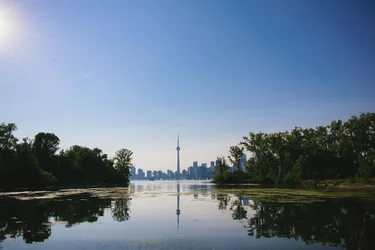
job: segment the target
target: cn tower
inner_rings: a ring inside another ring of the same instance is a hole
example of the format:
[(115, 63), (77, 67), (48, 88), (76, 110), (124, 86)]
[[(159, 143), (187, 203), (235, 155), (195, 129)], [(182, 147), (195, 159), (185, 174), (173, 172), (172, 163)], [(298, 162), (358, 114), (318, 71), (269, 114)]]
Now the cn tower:
[(180, 149), (179, 142), (179, 135), (178, 133), (177, 142), (177, 146), (176, 151), (177, 149), (177, 174), (176, 178), (177, 182), (177, 207), (176, 211), (177, 219), (177, 227), (179, 230), (179, 217), (181, 212), (180, 209), (180, 181), (179, 183), (180, 177), (180, 164), (179, 153)]
[(177, 173), (176, 180), (179, 180), (180, 178), (180, 162), (179, 153), (180, 149), (179, 142), (179, 135), (178, 133), (177, 142), (177, 146), (176, 151), (177, 149)]

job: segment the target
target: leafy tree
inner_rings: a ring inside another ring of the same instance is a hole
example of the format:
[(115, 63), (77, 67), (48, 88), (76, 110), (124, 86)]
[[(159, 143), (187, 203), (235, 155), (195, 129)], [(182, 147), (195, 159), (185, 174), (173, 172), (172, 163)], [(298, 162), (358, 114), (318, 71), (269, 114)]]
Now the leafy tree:
[(217, 171), (220, 172), (226, 172), (229, 168), (226, 161), (225, 157), (217, 157), (216, 164), (217, 162)]
[(18, 139), (15, 137), (13, 133), (17, 130), (17, 126), (13, 123), (5, 124), (7, 123), (1, 123), (0, 126), (0, 151), (13, 150), (15, 150)]
[(231, 146), (229, 151), (230, 155), (228, 157), (229, 161), (236, 166), (237, 166), (237, 171), (241, 171), (242, 170), (240, 164), (241, 156), (242, 158), (243, 154), (244, 148), (239, 146)]
[(130, 170), (131, 170), (132, 164), (131, 164), (133, 152), (127, 149), (121, 149), (115, 153), (114, 162), (114, 166), (117, 171), (123, 176), (125, 181), (128, 182), (129, 182)]
[(86, 147), (75, 145), (67, 149), (63, 149), (58, 153), (60, 139), (54, 134), (41, 132), (36, 135), (33, 140), (25, 138), (19, 142), (13, 133), (18, 127), (12, 123), (7, 124), (3, 123), (0, 126), (0, 188), (39, 187), (44, 187), (52, 185), (129, 185), (129, 167), (131, 163), (132, 152), (129, 150), (122, 150), (118, 151), (115, 158), (111, 159), (98, 148), (91, 149)]
[[(345, 178), (361, 179), (367, 181), (375, 175), (375, 113), (363, 113), (358, 116), (353, 116), (348, 120), (344, 122), (340, 120), (332, 121), (328, 126), (319, 126), (315, 128), (306, 128), (296, 127), (289, 131), (270, 133), (254, 133), (250, 132), (249, 135), (244, 137), (240, 144), (244, 149), (250, 153), (251, 157), (247, 162), (246, 171), (243, 175), (248, 174), (252, 181), (279, 183), (291, 183), (306, 179)], [(235, 147), (231, 147), (229, 161), (237, 166), (240, 156), (240, 148)], [(226, 178), (227, 181), (232, 178)]]
[(39, 162), (41, 168), (45, 170), (50, 172), (54, 172), (55, 171), (54, 167), (55, 163), (54, 161), (55, 159), (55, 155), (59, 147), (60, 140), (59, 139), (56, 135), (52, 133), (47, 133), (41, 132), (36, 135), (35, 136), (33, 143), (33, 150), (35, 155)]

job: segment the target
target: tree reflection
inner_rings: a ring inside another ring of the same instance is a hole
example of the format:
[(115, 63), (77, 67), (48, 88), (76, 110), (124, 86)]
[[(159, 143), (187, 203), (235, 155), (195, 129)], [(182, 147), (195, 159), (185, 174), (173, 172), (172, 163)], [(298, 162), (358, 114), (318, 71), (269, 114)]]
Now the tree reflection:
[(227, 194), (218, 194), (216, 198), (219, 202), (218, 206), (219, 210), (226, 210), (230, 200), (231, 199), (229, 195)]
[(104, 216), (105, 209), (110, 209), (113, 219), (117, 221), (124, 221), (129, 219), (129, 198), (115, 199), (113, 203), (111, 198), (104, 198), (92, 197), (88, 194), (79, 194), (81, 195), (67, 196), (63, 198), (47, 200), (17, 200), (13, 199), (9, 200), (1, 200), (0, 215), (0, 244), (7, 238), (16, 238), (21, 237), (26, 243), (41, 242), (49, 238), (52, 232), (52, 224), (55, 222), (64, 222), (67, 227), (71, 227), (80, 223), (87, 222), (96, 222), (100, 216)]
[(278, 237), (300, 239), (309, 244), (320, 242), (326, 245), (342, 246), (348, 249), (355, 249), (359, 250), (366, 249), (372, 249), (375, 244), (375, 209), (374, 205), (350, 202), (333, 202), (302, 204), (285, 204), (270, 202), (254, 201), (251, 207), (255, 212), (254, 217), (248, 220), (249, 227), (248, 234), (257, 238), (266, 237)]
[(218, 205), (218, 209), (221, 210), (227, 210), (229, 203), (230, 205), (230, 209), (232, 212), (232, 218), (235, 220), (239, 220), (248, 218), (247, 217), (247, 212), (242, 203), (242, 199), (241, 196), (235, 196), (233, 200), (228, 194), (217, 194), (215, 198), (219, 201)]
[(235, 200), (232, 203), (230, 210), (232, 210), (233, 211), (232, 216), (233, 219), (236, 220), (247, 219), (247, 212), (242, 203), (242, 201), (241, 196), (237, 196)]
[(129, 220), (130, 217), (128, 204), (129, 200), (130, 199), (124, 198), (122, 199), (116, 199), (113, 206), (111, 211), (113, 220), (121, 222), (124, 221)]

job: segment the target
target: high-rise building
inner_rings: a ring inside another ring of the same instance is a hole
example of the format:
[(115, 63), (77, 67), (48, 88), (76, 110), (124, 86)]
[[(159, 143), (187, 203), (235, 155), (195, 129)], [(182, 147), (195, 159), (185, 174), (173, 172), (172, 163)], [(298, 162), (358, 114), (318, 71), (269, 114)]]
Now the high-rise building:
[(159, 179), (163, 178), (163, 173), (160, 169), (158, 172), (157, 170), (157, 178)]
[(240, 162), (240, 166), (242, 170), (245, 170), (246, 164), (247, 159), (245, 154), (244, 153), (241, 157)]
[(171, 170), (167, 170), (167, 174), (170, 179), (173, 179), (174, 177), (174, 172)]
[(205, 179), (206, 170), (207, 169), (202, 166), (201, 166), (197, 168), (197, 178), (200, 179)]
[(210, 167), (214, 167), (215, 165), (215, 161), (211, 161), (210, 163)]
[(140, 168), (138, 170), (138, 174), (137, 179), (144, 179), (145, 178), (145, 174), (143, 170)]
[(182, 172), (182, 179), (186, 179), (187, 177), (188, 172), (184, 169)]
[(179, 154), (180, 150), (179, 141), (179, 136), (178, 134), (177, 141), (177, 145), (176, 149), (177, 151), (177, 172), (175, 177), (177, 180), (180, 179), (180, 161)]
[(153, 178), (156, 178), (154, 179), (158, 178), (158, 171), (154, 170), (153, 173)]
[(193, 163), (193, 167), (196, 168), (198, 168), (198, 161), (194, 161)]
[(206, 171), (206, 178), (211, 179), (213, 178), (214, 169), (214, 165), (213, 167), (207, 168)]
[(188, 178), (190, 179), (194, 178), (194, 173), (193, 175), (194, 171), (194, 170), (192, 166), (191, 165), (188, 169)]
[(207, 168), (207, 163), (202, 163), (202, 167), (204, 168)]
[(136, 177), (136, 168), (133, 166), (132, 165), (131, 172), (131, 179), (135, 179)]
[(152, 178), (152, 172), (153, 171), (149, 170), (147, 172), (147, 178), (150, 179)]

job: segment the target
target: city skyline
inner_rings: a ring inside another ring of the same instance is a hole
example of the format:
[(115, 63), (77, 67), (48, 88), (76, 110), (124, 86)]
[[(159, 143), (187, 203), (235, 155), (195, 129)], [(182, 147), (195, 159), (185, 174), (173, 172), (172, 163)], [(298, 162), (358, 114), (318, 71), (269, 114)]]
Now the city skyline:
[(261, 0), (232, 2), (223, 0), (209, 1), (102, 1), (80, 0), (52, 1), (48, 0), (28, 1), (1, 0), (0, 5), (0, 70), (0, 112), (1, 122), (17, 124), (19, 130), (14, 134), (20, 138), (27, 137), (32, 138), (39, 132), (54, 132), (60, 139), (60, 147), (64, 150), (75, 144), (93, 148), (98, 147), (111, 158), (119, 148), (127, 148), (133, 151), (133, 164), (144, 169), (174, 169), (176, 163), (175, 150), (175, 135), (179, 132), (183, 139), (183, 153), (180, 160), (182, 166), (187, 166), (195, 160), (201, 162), (227, 155), (230, 146), (238, 144), (249, 132), (272, 132), (290, 130), (296, 126), (308, 128), (328, 124), (333, 120), (345, 120), (362, 112), (375, 112), (374, 92), (375, 38), (372, 25), (375, 21), (373, 1), (342, 1), (339, 5), (334, 1), (291, 1), (290, 5)]

